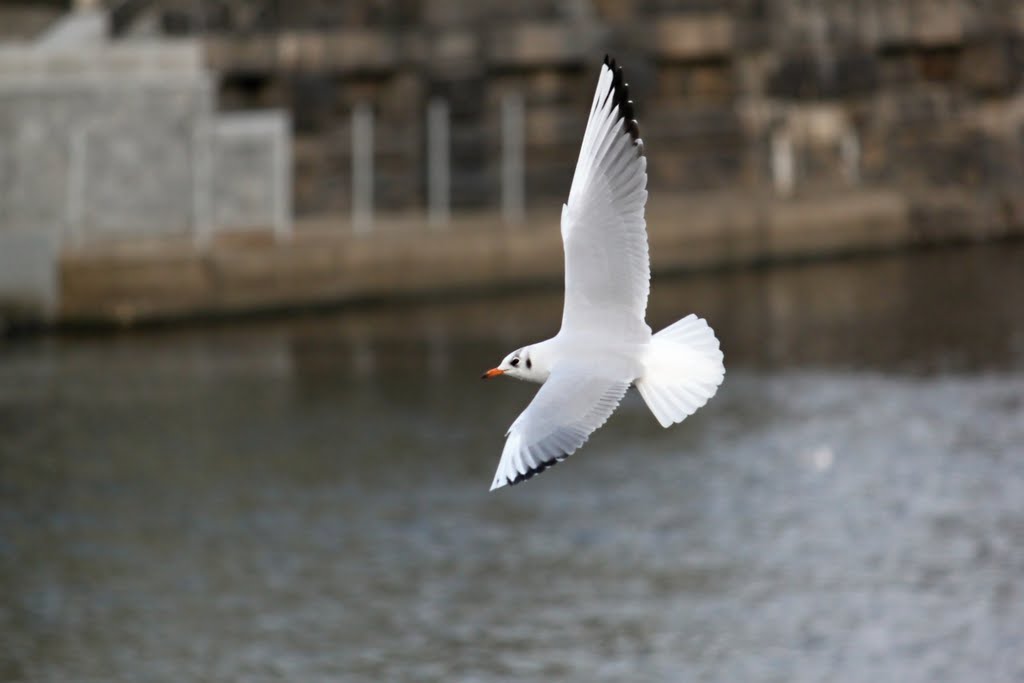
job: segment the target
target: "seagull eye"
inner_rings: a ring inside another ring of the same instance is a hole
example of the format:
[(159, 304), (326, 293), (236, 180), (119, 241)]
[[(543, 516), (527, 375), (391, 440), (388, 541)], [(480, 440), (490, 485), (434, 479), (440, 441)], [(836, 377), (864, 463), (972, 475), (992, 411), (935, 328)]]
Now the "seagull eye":
[(516, 367), (518, 366), (520, 362), (518, 358), (513, 358), (510, 362), (511, 366)]
[(532, 367), (532, 360), (528, 358), (526, 361), (526, 367), (529, 369), (533, 368)]

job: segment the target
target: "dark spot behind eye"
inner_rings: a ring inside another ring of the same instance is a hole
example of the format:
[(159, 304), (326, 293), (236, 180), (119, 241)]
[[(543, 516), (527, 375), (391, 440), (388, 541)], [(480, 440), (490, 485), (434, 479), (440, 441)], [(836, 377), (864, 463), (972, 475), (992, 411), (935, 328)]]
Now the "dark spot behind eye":
[(511, 366), (516, 367), (519, 365), (519, 358), (515, 358), (510, 361)]
[(528, 358), (526, 362), (526, 367), (529, 369), (533, 368), (532, 367), (532, 360)]

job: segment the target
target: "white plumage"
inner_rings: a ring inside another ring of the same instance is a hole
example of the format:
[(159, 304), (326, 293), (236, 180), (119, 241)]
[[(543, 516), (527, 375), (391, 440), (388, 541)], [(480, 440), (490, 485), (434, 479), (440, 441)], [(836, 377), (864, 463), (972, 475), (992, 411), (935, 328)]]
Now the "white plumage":
[(690, 315), (653, 336), (645, 320), (650, 274), (644, 209), (647, 197), (646, 158), (621, 68), (606, 57), (601, 71), (568, 200), (562, 211), (561, 228), (565, 252), (565, 300), (561, 330), (554, 338), (512, 352), (484, 377), (503, 374), (543, 384), (532, 402), (510, 427), (491, 490), (523, 481), (571, 455), (611, 416), (630, 385), (635, 384), (660, 424), (666, 427), (683, 420), (712, 398), (724, 377), (723, 357), (713, 331), (703, 319)]

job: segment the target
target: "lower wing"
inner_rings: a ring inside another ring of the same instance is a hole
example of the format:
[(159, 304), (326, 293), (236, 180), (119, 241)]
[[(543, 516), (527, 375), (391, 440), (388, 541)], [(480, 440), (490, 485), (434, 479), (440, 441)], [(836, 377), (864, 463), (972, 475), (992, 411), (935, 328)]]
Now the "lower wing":
[(563, 366), (556, 369), (542, 386), (530, 404), (511, 426), (492, 485), (491, 490), (521, 482), (563, 460), (577, 450), (595, 430), (604, 424), (617, 407), (630, 385), (630, 381), (613, 379), (593, 374), (583, 367)]

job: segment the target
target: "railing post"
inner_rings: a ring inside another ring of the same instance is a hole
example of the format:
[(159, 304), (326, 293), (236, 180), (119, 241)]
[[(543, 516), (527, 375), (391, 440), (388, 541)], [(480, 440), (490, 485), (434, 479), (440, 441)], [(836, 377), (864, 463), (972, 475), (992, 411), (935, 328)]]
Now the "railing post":
[(859, 137), (855, 129), (851, 127), (845, 131), (840, 140), (839, 147), (841, 161), (845, 178), (850, 185), (855, 186), (860, 183), (860, 170), (861, 148)]
[(211, 192), (213, 156), (212, 149), (214, 138), (209, 120), (200, 118), (193, 130), (191, 143), (193, 152), (192, 157), (192, 224), (193, 242), (200, 251), (208, 248), (212, 240), (214, 228), (211, 214), (212, 204)]
[(66, 222), (65, 235), (74, 247), (80, 247), (84, 241), (84, 209), (86, 168), (85, 163), (88, 127), (82, 127), (72, 132), (70, 140), (67, 182), (66, 211)]
[(773, 132), (771, 139), (771, 163), (773, 182), (776, 193), (782, 196), (790, 196), (795, 188), (795, 161), (792, 136), (786, 129), (780, 127)]
[(502, 128), (501, 193), (502, 216), (505, 224), (518, 224), (523, 222), (525, 211), (524, 107), (522, 96), (519, 92), (509, 92), (502, 98)]
[(447, 225), (450, 220), (450, 123), (448, 102), (436, 96), (429, 101), (427, 113), (427, 167), (428, 223), (435, 228)]
[(365, 103), (359, 103), (353, 109), (351, 119), (352, 147), (352, 218), (353, 232), (364, 233), (371, 231), (373, 218), (373, 161), (373, 112), (371, 106)]
[(276, 238), (280, 240), (291, 239), (293, 230), (292, 213), (292, 175), (290, 167), (292, 160), (291, 139), (290, 135), (291, 125), (291, 118), (286, 112), (281, 121), (278, 134), (272, 139), (273, 153), (273, 185), (275, 194), (273, 206)]

